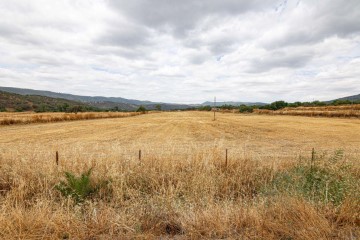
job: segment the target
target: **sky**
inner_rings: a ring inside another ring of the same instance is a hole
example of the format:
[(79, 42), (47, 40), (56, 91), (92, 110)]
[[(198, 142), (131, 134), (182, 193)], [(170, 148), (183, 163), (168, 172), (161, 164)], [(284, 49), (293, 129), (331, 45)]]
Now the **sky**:
[(212, 100), (216, 95), (217, 101), (272, 102), (277, 100), (296, 101), (328, 100), (346, 96), (360, 94), (360, 0), (280, 0), (136, 0), (0, 0), (0, 86), (25, 88), (94, 96), (109, 96), (160, 102), (185, 103), (199, 103)]

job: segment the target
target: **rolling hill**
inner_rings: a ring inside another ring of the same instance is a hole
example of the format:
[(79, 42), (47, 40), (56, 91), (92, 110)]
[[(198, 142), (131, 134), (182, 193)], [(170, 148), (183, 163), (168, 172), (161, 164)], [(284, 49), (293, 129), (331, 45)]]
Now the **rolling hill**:
[(48, 97), (53, 98), (59, 98), (68, 100), (73, 101), (81, 102), (91, 106), (103, 109), (112, 109), (117, 108), (121, 110), (132, 111), (136, 110), (140, 105), (145, 106), (146, 109), (151, 110), (156, 109), (156, 105), (160, 105), (162, 110), (170, 110), (185, 109), (190, 108), (193, 106), (181, 104), (163, 103), (147, 101), (142, 101), (138, 100), (128, 99), (117, 97), (89, 96), (84, 96), (46, 91), (27, 89), (7, 87), (0, 87), (0, 91), (18, 94), (23, 95), (35, 95)]
[(343, 100), (356, 101), (360, 101), (360, 94), (356, 95), (346, 97), (340, 98), (334, 100), (332, 101), (339, 100)]
[[(248, 106), (255, 106), (253, 105), (262, 106), (267, 105), (267, 103), (257, 102), (237, 102), (230, 101), (226, 102), (216, 102), (216, 106), (230, 105), (235, 106), (245, 105)], [(214, 102), (213, 102), (208, 101), (201, 104), (203, 106), (213, 106), (214, 104)]]
[(99, 109), (84, 103), (69, 100), (58, 98), (54, 98), (42, 96), (32, 95), (23, 95), (1, 91), (0, 92), (0, 111), (34, 111), (38, 112), (53, 111), (68, 111), (76, 107), (81, 107), (83, 110), (92, 111), (100, 110)]

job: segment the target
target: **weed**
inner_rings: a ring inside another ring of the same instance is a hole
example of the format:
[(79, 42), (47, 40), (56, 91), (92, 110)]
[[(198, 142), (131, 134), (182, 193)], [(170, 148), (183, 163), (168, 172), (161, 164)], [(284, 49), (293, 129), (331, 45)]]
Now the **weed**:
[(73, 174), (74, 173), (69, 172), (65, 172), (65, 175), (66, 181), (62, 181), (54, 187), (64, 196), (73, 198), (76, 203), (80, 203), (90, 196), (95, 193), (99, 190), (99, 186), (94, 186), (91, 182), (90, 175), (91, 177), (92, 168), (89, 169), (89, 170), (83, 173), (78, 177)]
[(344, 165), (337, 168), (333, 169), (331, 164), (334, 164), (342, 158), (343, 152), (340, 150), (335, 153), (335, 155), (321, 164), (315, 161), (314, 156), (309, 164), (300, 164), (286, 171), (277, 173), (274, 178), (269, 188), (262, 189), (262, 191), (268, 194), (272, 194), (285, 193), (299, 195), (311, 201), (318, 202), (328, 203), (330, 202), (336, 205), (340, 205), (342, 203), (346, 196), (352, 193), (351, 189), (354, 184), (351, 184), (352, 181), (357, 181), (353, 179), (352, 175), (345, 171), (348, 166)]

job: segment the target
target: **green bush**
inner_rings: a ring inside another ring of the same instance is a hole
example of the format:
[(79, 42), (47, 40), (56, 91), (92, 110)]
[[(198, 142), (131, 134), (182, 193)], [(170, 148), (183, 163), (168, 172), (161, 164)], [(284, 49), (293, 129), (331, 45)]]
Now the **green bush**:
[(91, 179), (90, 178), (92, 170), (92, 168), (91, 168), (86, 172), (82, 173), (81, 176), (78, 177), (73, 174), (74, 173), (68, 172), (63, 173), (65, 174), (66, 181), (62, 181), (54, 187), (64, 196), (73, 198), (76, 203), (80, 203), (84, 201), (84, 200), (99, 191), (100, 185), (95, 185), (91, 183)]
[(342, 151), (337, 151), (334, 156), (328, 159), (321, 159), (322, 164), (317, 163), (315, 158), (314, 160), (307, 163), (300, 163), (292, 169), (276, 174), (271, 184), (261, 191), (266, 194), (284, 194), (299, 195), (310, 201), (327, 203), (330, 202), (336, 205), (340, 205), (347, 195), (356, 193), (356, 189), (359, 183), (347, 170), (351, 166), (345, 165), (341, 165), (340, 167), (332, 168), (331, 166), (341, 160), (342, 156)]

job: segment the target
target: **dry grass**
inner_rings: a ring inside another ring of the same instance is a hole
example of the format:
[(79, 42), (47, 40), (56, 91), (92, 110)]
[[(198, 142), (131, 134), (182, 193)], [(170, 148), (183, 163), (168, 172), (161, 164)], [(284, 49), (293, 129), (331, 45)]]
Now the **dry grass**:
[(0, 125), (26, 124), (35, 123), (44, 123), (65, 121), (86, 120), (92, 119), (113, 118), (120, 118), (140, 115), (142, 113), (136, 112), (86, 112), (84, 113), (76, 113), (78, 114), (72, 113), (0, 113)]
[(353, 104), (355, 105), (334, 106), (312, 107), (301, 107), (291, 108), (289, 107), (275, 111), (263, 109), (254, 109), (254, 112), (258, 114), (281, 115), (305, 116), (314, 117), (330, 117), (353, 118), (360, 118), (360, 104)]
[[(360, 235), (360, 210), (356, 192), (350, 194), (338, 205), (328, 202), (318, 202), (290, 191), (278, 193), (268, 191), (279, 174), (290, 172), (297, 166), (307, 166), (310, 156), (311, 147), (317, 147), (317, 166), (321, 166), (333, 159), (335, 149), (344, 149), (346, 154), (327, 168), (343, 177), (342, 166), (351, 166), (345, 173), (352, 176), (355, 190), (359, 190), (357, 184), (360, 178), (359, 153), (360, 140), (358, 119), (299, 119), (289, 116), (268, 116), (228, 114), (218, 115), (217, 121), (212, 121), (212, 113), (193, 112), (142, 115), (136, 118), (106, 119), (99, 121), (82, 121), (0, 127), (0, 239), (171, 239), (275, 239), (357, 239)], [(70, 171), (79, 174), (94, 166), (92, 179), (94, 183), (110, 180), (100, 191), (80, 205), (60, 195), (54, 187), (63, 177), (63, 171)], [(55, 149), (60, 152), (60, 166), (55, 166)], [(228, 167), (224, 165), (226, 147), (229, 151)], [(141, 161), (137, 160), (139, 148), (143, 153)]]

